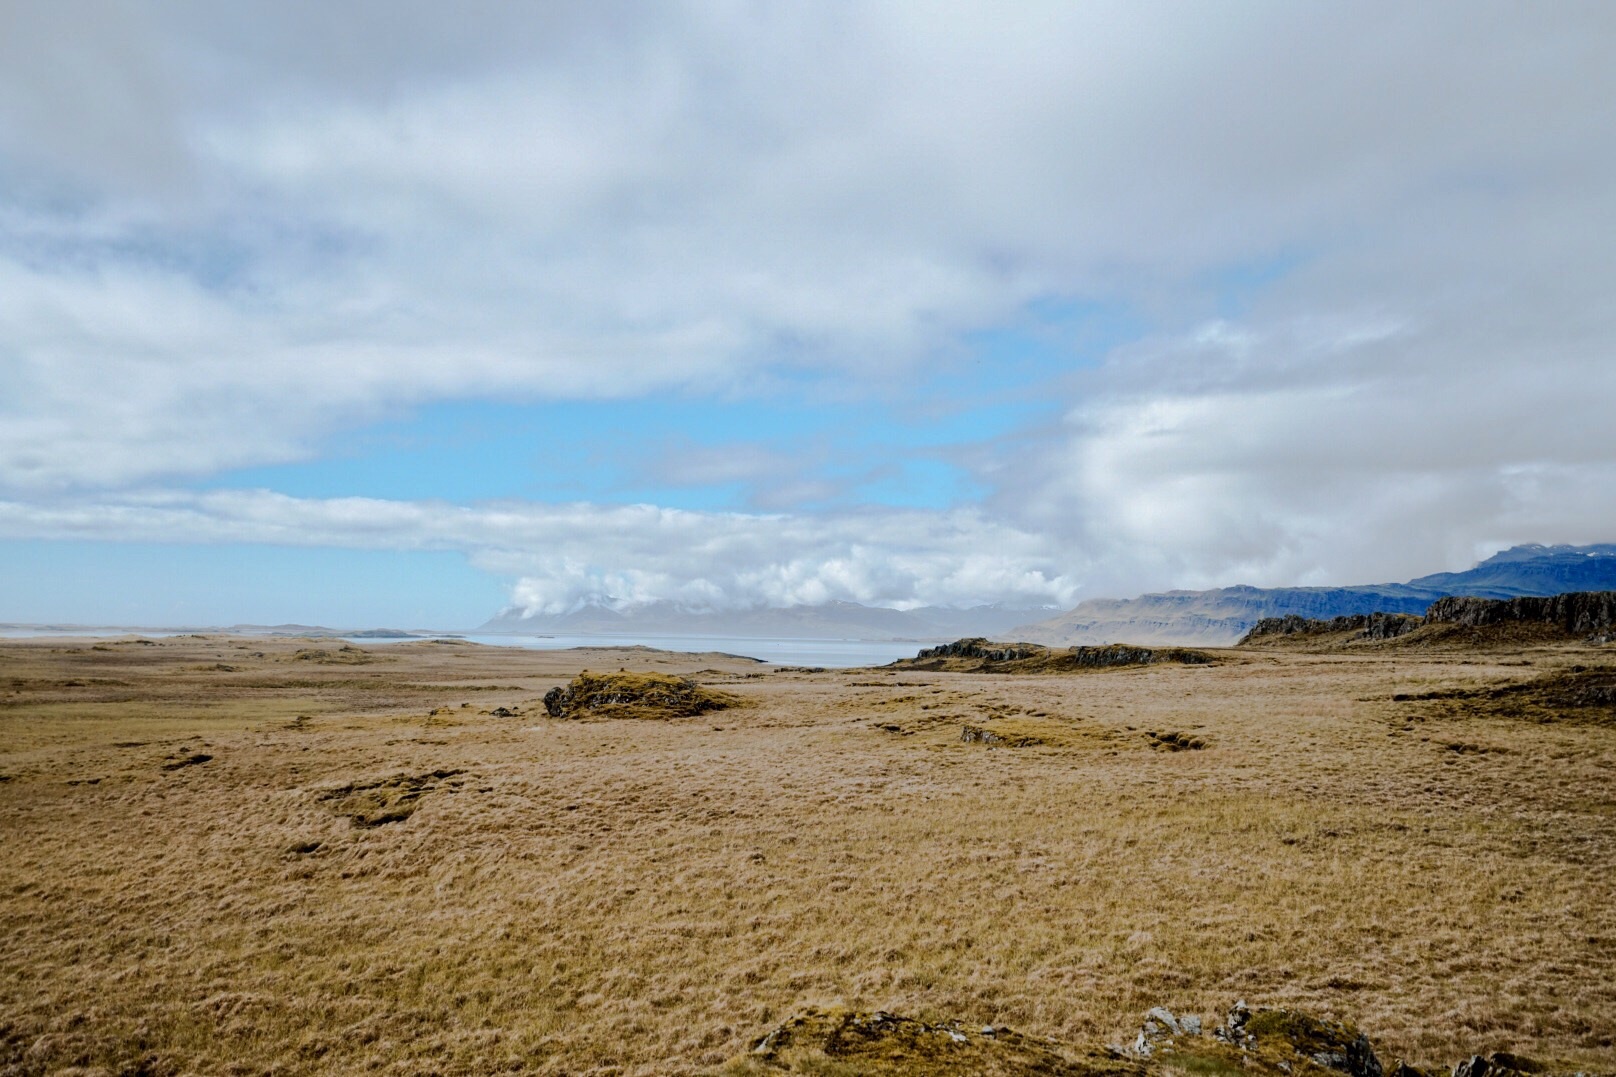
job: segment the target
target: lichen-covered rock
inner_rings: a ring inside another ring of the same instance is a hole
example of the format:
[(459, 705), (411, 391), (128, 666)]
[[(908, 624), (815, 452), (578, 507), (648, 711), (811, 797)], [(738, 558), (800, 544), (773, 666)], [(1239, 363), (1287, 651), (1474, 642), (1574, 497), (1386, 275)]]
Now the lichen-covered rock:
[(549, 716), (557, 718), (581, 718), (586, 716), (660, 718), (687, 717), (734, 705), (735, 699), (726, 694), (705, 688), (686, 677), (657, 673), (622, 672), (595, 674), (587, 672), (580, 673), (568, 686), (552, 688), (542, 699)]
[(1253, 1013), (1243, 999), (1236, 1002), (1227, 1013), (1223, 1024), (1216, 1027), (1213, 1032), (1213, 1037), (1236, 1046), (1247, 1046), (1252, 1040), (1251, 1035), (1244, 1029)]
[(1185, 1031), (1178, 1020), (1171, 1012), (1163, 1007), (1156, 1007), (1148, 1011), (1140, 1031), (1137, 1036), (1133, 1048), (1134, 1053), (1143, 1058), (1148, 1058), (1153, 1054), (1157, 1043), (1172, 1036), (1180, 1035)]
[(1341, 1022), (1323, 1020), (1297, 1011), (1281, 1009), (1259, 1009), (1250, 1016), (1243, 1028), (1254, 1050), (1279, 1055), (1292, 1053), (1321, 1067), (1353, 1077), (1383, 1077), (1382, 1067), (1367, 1037), (1356, 1028)]
[(1024, 734), (1002, 733), (976, 725), (966, 724), (962, 726), (960, 739), (961, 743), (978, 743), (994, 747), (1025, 747), (1041, 743), (1038, 738)]

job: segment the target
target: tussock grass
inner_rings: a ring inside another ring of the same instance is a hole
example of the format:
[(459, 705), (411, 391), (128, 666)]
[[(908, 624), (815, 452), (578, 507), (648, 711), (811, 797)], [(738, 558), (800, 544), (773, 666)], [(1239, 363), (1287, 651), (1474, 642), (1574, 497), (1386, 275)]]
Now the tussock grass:
[[(708, 656), (547, 654), (471, 646), (388, 645), (391, 662), (329, 668), (285, 658), (305, 643), (210, 638), (137, 645), (2, 643), (0, 695), (0, 1063), (16, 1071), (355, 1072), (690, 1074), (715, 1071), (789, 1016), (817, 1006), (981, 1022), (1064, 1043), (1123, 1041), (1153, 1004), (1212, 1018), (1237, 997), (1353, 1021), (1387, 1057), (1444, 1066), (1464, 1054), (1502, 1048), (1608, 1071), (1616, 1059), (1616, 730), (1604, 726), (1484, 720), (1392, 701), (1396, 694), (1477, 688), (1579, 660), (1571, 650), (1473, 654), (1220, 654), (1216, 665), (1150, 667), (1071, 679), (905, 672), (903, 684), (865, 672), (745, 678), (755, 665)], [(537, 700), (587, 664), (682, 675), (718, 668), (744, 706), (671, 722), (568, 722), (544, 718)], [(328, 792), (456, 770), (389, 825), (355, 826)], [(1080, 730), (1075, 741), (996, 751), (958, 741), (965, 721)], [(1202, 751), (1151, 751), (1153, 730), (1203, 738)], [(211, 760), (166, 771), (164, 763), (201, 753)], [(127, 684), (66, 686), (96, 676)], [(222, 660), (241, 672), (196, 670)]]

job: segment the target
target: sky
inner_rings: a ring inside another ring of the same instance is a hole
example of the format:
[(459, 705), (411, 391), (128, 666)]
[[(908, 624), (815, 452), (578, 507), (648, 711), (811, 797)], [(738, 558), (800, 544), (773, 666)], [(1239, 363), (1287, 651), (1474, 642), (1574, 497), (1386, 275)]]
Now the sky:
[(1616, 541), (1616, 64), (1616, 5), (1487, 2), (592, 3), (0, 0), (0, 621), (161, 624), (299, 623), (467, 629), (507, 607), (554, 614), (591, 602), (730, 609), (842, 600), (892, 606), (1050, 605), (1178, 587), (1367, 583), (1458, 569), (1513, 543)]

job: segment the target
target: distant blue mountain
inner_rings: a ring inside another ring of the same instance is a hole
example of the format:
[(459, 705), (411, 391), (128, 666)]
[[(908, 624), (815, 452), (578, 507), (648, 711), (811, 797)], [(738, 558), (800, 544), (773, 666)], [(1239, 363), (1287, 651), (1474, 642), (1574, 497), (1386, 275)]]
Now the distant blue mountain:
[(1382, 612), (1423, 614), (1431, 602), (1448, 594), (1503, 599), (1578, 591), (1616, 590), (1616, 544), (1577, 546), (1532, 544), (1510, 548), (1463, 572), (1431, 574), (1407, 582), (1343, 587), (1267, 588), (1239, 586), (1203, 591), (1174, 591), (1125, 599), (1091, 599), (1054, 618), (1013, 628), (1000, 637), (1061, 646), (1115, 642), (1216, 646), (1232, 645), (1259, 619), (1293, 614), (1313, 619)]

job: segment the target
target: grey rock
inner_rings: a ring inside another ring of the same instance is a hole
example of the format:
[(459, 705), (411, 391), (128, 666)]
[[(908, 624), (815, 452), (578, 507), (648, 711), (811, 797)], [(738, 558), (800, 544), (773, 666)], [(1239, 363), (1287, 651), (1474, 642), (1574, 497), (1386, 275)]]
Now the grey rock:
[(1182, 1030), (1178, 1021), (1170, 1011), (1162, 1007), (1156, 1007), (1147, 1012), (1143, 1025), (1134, 1043), (1133, 1052), (1138, 1057), (1147, 1058), (1152, 1055), (1158, 1042), (1169, 1037), (1180, 1034)]
[(1222, 1041), (1238, 1047), (1246, 1047), (1253, 1041), (1253, 1037), (1247, 1032), (1245, 1027), (1252, 1015), (1252, 1011), (1244, 1000), (1239, 1000), (1227, 1012), (1224, 1023), (1214, 1029), (1213, 1036)]

